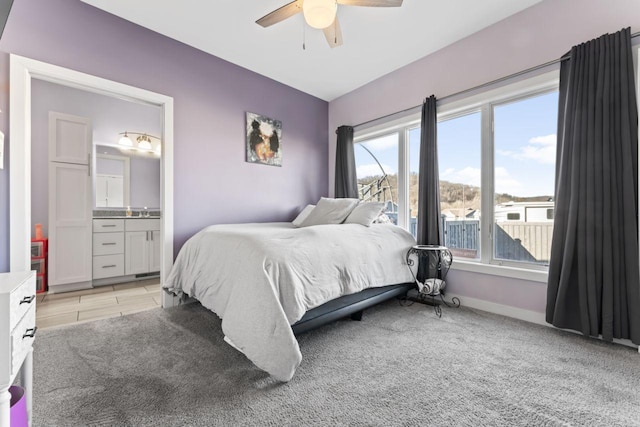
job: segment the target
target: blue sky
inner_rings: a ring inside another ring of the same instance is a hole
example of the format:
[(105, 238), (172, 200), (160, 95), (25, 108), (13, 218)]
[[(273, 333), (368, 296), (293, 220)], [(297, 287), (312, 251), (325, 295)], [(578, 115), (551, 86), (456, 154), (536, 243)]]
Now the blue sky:
[[(558, 93), (554, 92), (511, 103), (496, 105), (494, 109), (495, 161), (495, 172), (496, 192), (512, 194), (516, 196), (528, 196), (553, 195), (554, 186)], [(441, 180), (480, 186), (481, 119), (480, 112), (438, 123), (439, 167)], [(366, 146), (372, 151), (389, 174), (396, 174), (398, 166), (398, 141), (397, 134), (365, 142)], [(359, 178), (379, 173), (379, 168), (367, 152), (356, 144), (355, 155)], [(419, 144), (420, 129), (410, 130), (410, 167), (412, 172), (418, 172)]]

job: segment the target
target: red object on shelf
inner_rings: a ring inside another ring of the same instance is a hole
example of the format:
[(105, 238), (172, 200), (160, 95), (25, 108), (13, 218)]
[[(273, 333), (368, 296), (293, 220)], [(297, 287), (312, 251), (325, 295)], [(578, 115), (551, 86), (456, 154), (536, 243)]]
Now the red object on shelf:
[(35, 224), (35, 239), (39, 240), (43, 239), (42, 230), (42, 224), (38, 224)]
[(31, 260), (32, 266), (36, 266), (36, 293), (40, 294), (47, 291), (47, 281), (48, 259), (48, 238), (31, 239)]

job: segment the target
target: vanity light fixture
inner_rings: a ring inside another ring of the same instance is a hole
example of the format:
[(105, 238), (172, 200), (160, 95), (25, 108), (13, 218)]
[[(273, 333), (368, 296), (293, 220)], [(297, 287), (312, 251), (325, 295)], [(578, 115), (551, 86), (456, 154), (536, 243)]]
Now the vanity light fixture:
[(132, 141), (129, 137), (126, 131), (125, 130), (124, 134), (121, 133), (122, 136), (119, 141), (119, 144), (127, 147), (131, 147), (133, 146), (133, 142)]
[(147, 150), (151, 150), (152, 148), (151, 141), (149, 137), (145, 134), (137, 137), (137, 142), (139, 150), (140, 149)]
[[(131, 149), (136, 149), (140, 151), (153, 152), (157, 154), (161, 152), (160, 143), (154, 151), (152, 144), (152, 139), (160, 141), (160, 138), (144, 133), (125, 131), (126, 132), (120, 133), (121, 137), (118, 144)], [(137, 135), (136, 139), (136, 143), (135, 145), (129, 136), (129, 134), (133, 135)]]

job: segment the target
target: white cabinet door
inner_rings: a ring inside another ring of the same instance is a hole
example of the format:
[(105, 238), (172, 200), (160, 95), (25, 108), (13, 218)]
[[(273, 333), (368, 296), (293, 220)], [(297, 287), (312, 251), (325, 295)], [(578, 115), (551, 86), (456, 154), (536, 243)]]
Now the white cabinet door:
[(149, 233), (146, 231), (139, 231), (135, 232), (125, 232), (125, 274), (128, 275), (145, 273), (149, 272), (149, 244), (148, 239)]
[(161, 246), (160, 244), (161, 240), (159, 231), (149, 231), (151, 239), (149, 243), (150, 250), (150, 254), (149, 258), (150, 262), (149, 271), (152, 272), (159, 272), (161, 267), (160, 266), (161, 262), (160, 251)]
[(92, 126), (89, 118), (54, 112), (49, 112), (49, 161), (87, 165), (90, 164), (92, 133)]
[(74, 164), (49, 162), (49, 240), (50, 244), (49, 255), (49, 285), (52, 286), (89, 281), (92, 281), (92, 218), (91, 181), (89, 174), (88, 165), (78, 165)]

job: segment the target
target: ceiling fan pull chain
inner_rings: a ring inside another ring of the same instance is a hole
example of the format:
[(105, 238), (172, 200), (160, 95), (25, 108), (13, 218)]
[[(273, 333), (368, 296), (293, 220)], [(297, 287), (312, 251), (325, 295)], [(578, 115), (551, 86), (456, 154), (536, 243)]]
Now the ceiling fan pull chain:
[(302, 18), (303, 36), (303, 50), (306, 50), (306, 31), (305, 20), (303, 19)]

